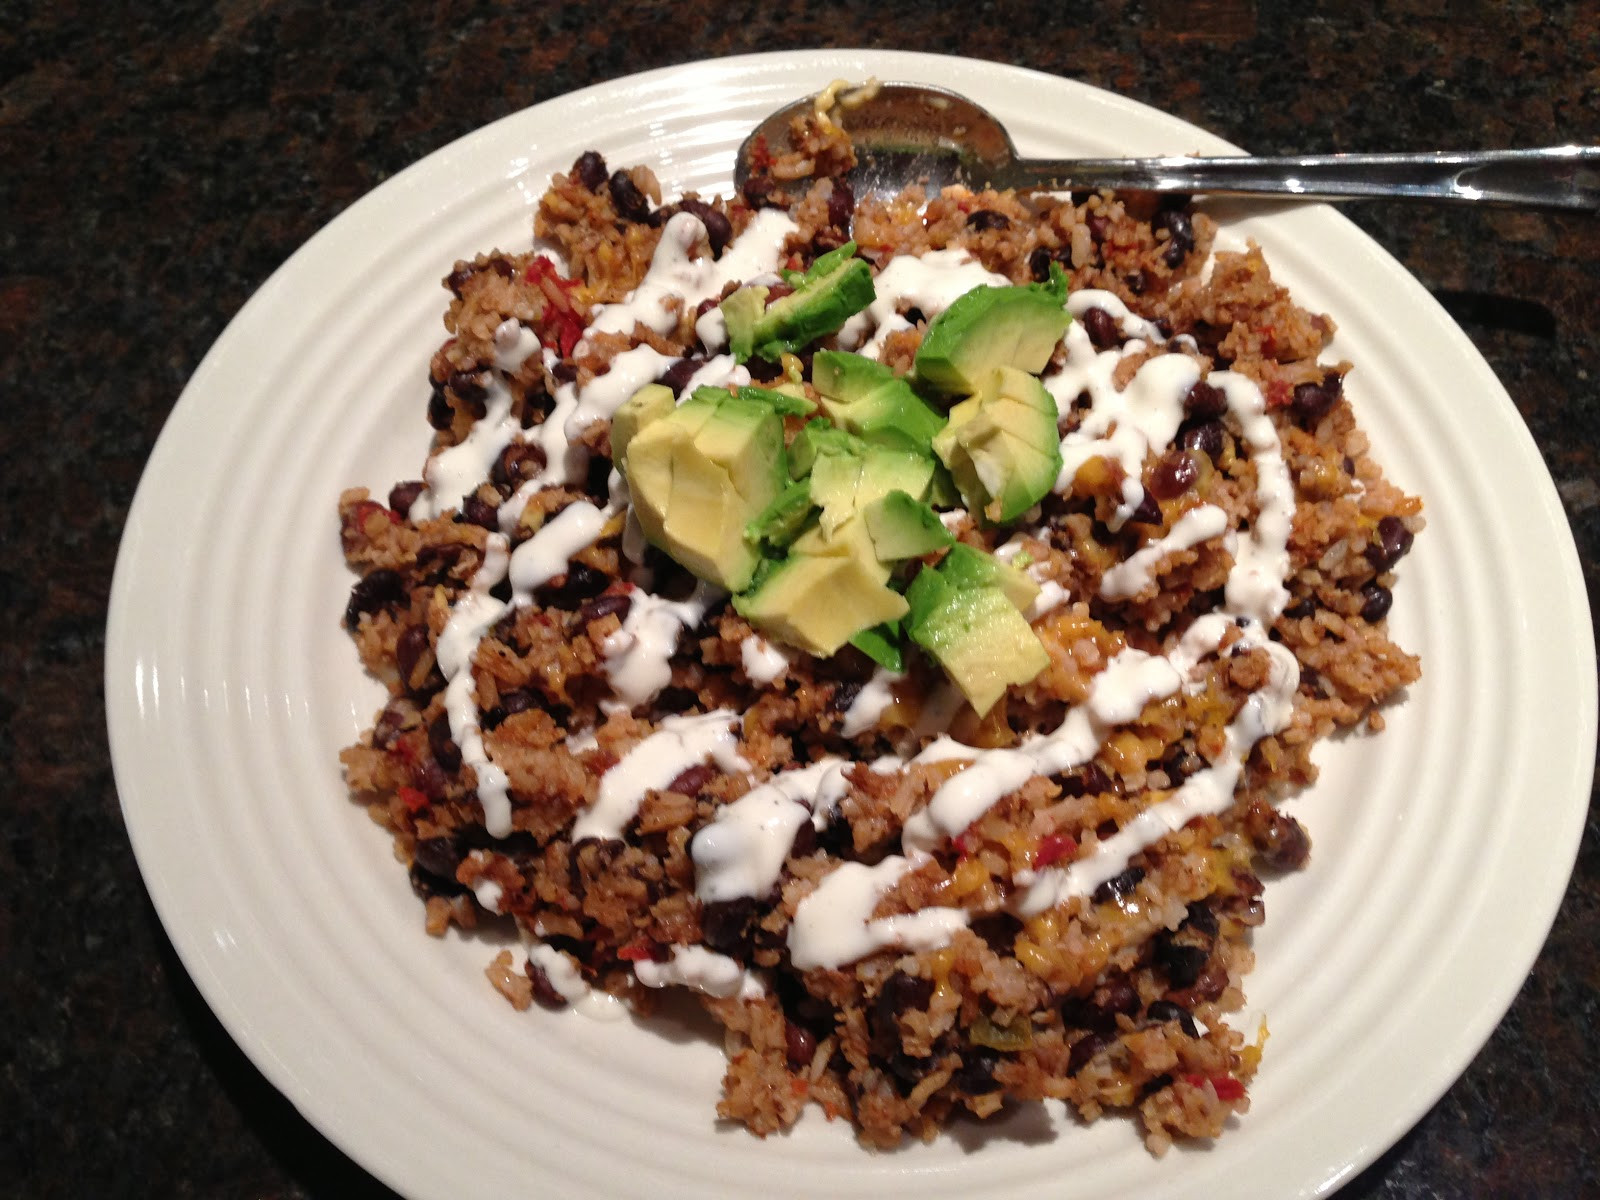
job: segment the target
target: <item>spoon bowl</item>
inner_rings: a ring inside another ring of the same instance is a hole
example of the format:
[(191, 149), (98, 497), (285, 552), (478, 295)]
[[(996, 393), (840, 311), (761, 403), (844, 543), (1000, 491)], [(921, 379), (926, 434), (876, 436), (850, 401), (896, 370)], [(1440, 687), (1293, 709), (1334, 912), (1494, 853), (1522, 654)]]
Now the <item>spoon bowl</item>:
[(818, 103), (827, 98), (826, 116), (850, 133), (858, 161), (847, 177), (858, 197), (893, 194), (917, 183), (931, 191), (955, 184), (971, 188), (1065, 191), (1106, 188), (1227, 196), (1272, 196), (1302, 200), (1392, 198), (1600, 212), (1600, 147), (1571, 145), (1532, 149), (1406, 153), (1052, 160), (1021, 158), (1000, 120), (970, 99), (940, 87), (888, 82), (801, 99), (771, 114), (741, 144), (735, 162), (735, 184), (763, 173), (765, 163), (793, 150), (794, 121), (818, 112)]

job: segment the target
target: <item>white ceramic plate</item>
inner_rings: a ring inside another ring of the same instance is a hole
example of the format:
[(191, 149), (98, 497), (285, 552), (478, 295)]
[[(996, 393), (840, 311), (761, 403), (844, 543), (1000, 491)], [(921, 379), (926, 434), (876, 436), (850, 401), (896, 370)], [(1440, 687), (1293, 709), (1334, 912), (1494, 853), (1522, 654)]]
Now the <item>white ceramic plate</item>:
[(1534, 445), (1494, 375), (1427, 293), (1373, 242), (1328, 208), (1278, 209), (1239, 220), (1302, 303), (1334, 314), (1341, 328), (1331, 353), (1357, 364), (1348, 390), (1391, 475), (1426, 498), (1429, 527), (1403, 565), (1393, 623), (1426, 672), (1381, 735), (1322, 748), (1323, 780), (1295, 806), (1316, 841), (1310, 869), (1271, 888), (1250, 995), (1273, 1031), (1248, 1116), (1212, 1148), (1148, 1158), (1130, 1124), (1111, 1120), (1086, 1129), (1042, 1109), (883, 1155), (860, 1150), (847, 1127), (810, 1114), (790, 1136), (760, 1140), (715, 1122), (721, 1049), (694, 1023), (600, 1024), (572, 1014), (516, 1013), (483, 981), (493, 937), (430, 939), (388, 839), (346, 797), (336, 756), (382, 703), (339, 623), (351, 579), (339, 556), (334, 505), (342, 487), (416, 477), (426, 448), (426, 363), (442, 335), (443, 277), (458, 256), (528, 243), (533, 209), (549, 175), (594, 146), (613, 164), (649, 163), (668, 190), (726, 188), (735, 145), (763, 114), (838, 77), (916, 80), (951, 86), (996, 111), (1023, 151), (1096, 154), (1229, 151), (1218, 139), (1152, 109), (1064, 80), (979, 61), (863, 51), (756, 56), (667, 69), (588, 89), (511, 116), (432, 155), (356, 204), (298, 252), (247, 305), (196, 371), (153, 452), (126, 528), (111, 599), (106, 689), (117, 781), (137, 856), (161, 918), (208, 1003), (255, 1063), (331, 1139), (395, 1189), (419, 1199), (526, 1195), (753, 1196), (1307, 1196), (1330, 1191), (1402, 1135), (1466, 1066), (1513, 998), (1547, 932), (1572, 864), (1588, 796), (1595, 735), (1594, 657), (1585, 594), (1561, 508)]

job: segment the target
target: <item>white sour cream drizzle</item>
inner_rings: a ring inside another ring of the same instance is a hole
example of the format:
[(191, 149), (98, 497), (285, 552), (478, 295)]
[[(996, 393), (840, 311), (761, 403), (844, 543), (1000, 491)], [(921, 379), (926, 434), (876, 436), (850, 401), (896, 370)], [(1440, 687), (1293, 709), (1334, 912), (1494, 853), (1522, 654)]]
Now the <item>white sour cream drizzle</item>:
[(919, 309), (928, 320), (947, 309), (960, 296), (980, 285), (1004, 286), (1009, 280), (986, 269), (964, 249), (948, 249), (917, 256), (904, 255), (892, 258), (874, 279), (876, 298), (868, 308), (847, 320), (837, 336), (840, 346), (877, 358), (890, 334), (913, 326), (898, 310), (903, 305)]
[(647, 791), (666, 788), (681, 772), (710, 758), (725, 772), (749, 771), (749, 765), (737, 752), (739, 715), (729, 710), (716, 710), (705, 714), (667, 717), (654, 732), (637, 744), (600, 778), (597, 800), (576, 818), (570, 839), (574, 843), (591, 838), (606, 840), (619, 839), (636, 814)]
[(766, 989), (759, 977), (732, 958), (707, 949), (703, 946), (673, 945), (669, 961), (659, 963), (647, 960), (636, 962), (634, 970), (635, 976), (643, 986), (657, 989), (674, 985), (685, 986), (708, 995), (725, 998), (735, 996), (747, 1000), (759, 999), (766, 994)]
[(882, 715), (895, 700), (893, 689), (894, 685), (905, 678), (905, 673), (879, 666), (845, 711), (840, 732), (846, 737), (855, 737), (874, 728)]
[(778, 774), (717, 811), (715, 819), (699, 831), (691, 842), (691, 855), (696, 867), (696, 895), (706, 903), (744, 897), (765, 897), (778, 882), (798, 828), (810, 819), (816, 829), (824, 827), (848, 787), (844, 774), (850, 763), (830, 756), (808, 766)]
[(752, 634), (741, 642), (741, 663), (747, 677), (757, 685), (764, 686), (775, 682), (788, 672), (791, 660), (788, 653), (782, 648), (774, 645), (758, 634)]
[(871, 919), (878, 902), (914, 864), (899, 856), (888, 856), (873, 868), (857, 862), (845, 862), (829, 875), (797, 908), (787, 937), (791, 961), (798, 970), (840, 967), (883, 949), (932, 950), (947, 944), (952, 936), (970, 920), (965, 909), (932, 906), (914, 913)]
[(1185, 550), (1222, 535), (1227, 529), (1227, 515), (1221, 508), (1206, 503), (1184, 513), (1165, 536), (1145, 545), (1122, 562), (1107, 570), (1101, 579), (1100, 594), (1109, 599), (1124, 599), (1134, 596), (1154, 584), (1154, 567), (1168, 555)]
[(683, 629), (696, 627), (724, 593), (714, 586), (701, 580), (686, 600), (674, 602), (639, 588), (631, 594), (631, 605), (620, 629), (605, 639), (601, 646), (605, 668), (617, 698), (616, 702), (603, 702), (602, 707), (630, 710), (651, 702), (671, 681), (671, 660)]
[(584, 980), (577, 964), (570, 956), (542, 942), (534, 941), (526, 947), (527, 959), (541, 969), (556, 992), (574, 1008), (585, 1016), (602, 1020), (619, 1020), (626, 1014), (626, 1008), (622, 1001), (606, 992), (594, 989)]

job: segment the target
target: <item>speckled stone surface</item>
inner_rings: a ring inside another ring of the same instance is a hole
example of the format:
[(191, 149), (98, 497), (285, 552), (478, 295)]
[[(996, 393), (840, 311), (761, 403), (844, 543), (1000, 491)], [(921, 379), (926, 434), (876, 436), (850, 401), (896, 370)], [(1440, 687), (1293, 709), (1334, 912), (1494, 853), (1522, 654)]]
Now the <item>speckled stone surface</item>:
[[(856, 44), (972, 55), (1066, 75), (1152, 103), (1259, 152), (1600, 141), (1600, 12), (1594, 5), (1448, 0), (1326, 6), (1277, 0), (1104, 0), (1092, 5), (929, 0), (921, 5), (689, 2), (606, 6), (428, 2), (340, 5), (282, 0), (133, 4), (63, 1), (7, 6), (0, 16), (0, 756), (8, 772), (0, 812), (0, 1195), (35, 1197), (361, 1197), (390, 1195), (307, 1125), (229, 1041), (179, 964), (148, 903), (121, 823), (103, 726), (102, 652), (108, 591), (120, 530), (153, 439), (208, 345), (269, 273), (334, 214), (411, 162), (495, 117), (583, 85), (697, 58), (758, 50)], [(1551, 938), (1508, 1016), (1464, 1076), (1411, 1132), (1341, 1193), (1353, 1197), (1594, 1196), (1600, 1162), (1600, 838), (1594, 816)], [(1600, 219), (1367, 205), (1350, 214), (1444, 300), (1508, 388), (1538, 441), (1568, 509), (1593, 603), (1600, 573)]]

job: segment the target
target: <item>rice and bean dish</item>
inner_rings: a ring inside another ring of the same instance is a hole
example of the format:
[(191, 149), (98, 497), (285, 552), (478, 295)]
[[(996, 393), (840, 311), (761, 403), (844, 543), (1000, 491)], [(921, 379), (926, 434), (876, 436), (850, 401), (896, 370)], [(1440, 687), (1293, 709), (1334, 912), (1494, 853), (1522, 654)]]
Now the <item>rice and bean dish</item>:
[(1151, 1150), (1218, 1135), (1248, 1104), (1267, 1025), (1240, 1017), (1265, 880), (1308, 862), (1311, 838), (1280, 802), (1316, 778), (1312, 746), (1343, 729), (1382, 729), (1381, 708), (1418, 677), (1418, 663), (1387, 636), (1395, 568), (1422, 526), (1421, 503), (1384, 479), (1345, 394), (1350, 363), (1322, 361), (1334, 323), (1295, 305), (1254, 245), (1224, 251), (1205, 212), (1144, 195), (908, 191), (888, 200), (851, 195), (851, 143), (821, 105), (733, 196), (665, 198), (648, 167), (615, 169), (593, 150), (552, 179), (537, 208), (534, 244), (455, 263), (427, 413), (436, 438), (421, 475), (378, 500), (355, 488), (338, 500), (343, 551), (358, 578), (344, 616), (365, 665), (391, 692), (370, 731), (341, 755), (351, 791), (390, 833), (433, 933), (509, 918), (520, 938), (488, 966), (489, 981), (516, 1007), (647, 1012), (666, 988), (690, 988), (725, 1032), (727, 1067), (718, 1115), (763, 1135), (788, 1128), (813, 1103), (877, 1148), (934, 1136), (949, 1120), (1054, 1097), (1083, 1117), (1135, 1116)]

